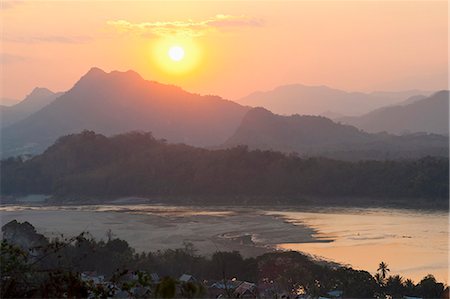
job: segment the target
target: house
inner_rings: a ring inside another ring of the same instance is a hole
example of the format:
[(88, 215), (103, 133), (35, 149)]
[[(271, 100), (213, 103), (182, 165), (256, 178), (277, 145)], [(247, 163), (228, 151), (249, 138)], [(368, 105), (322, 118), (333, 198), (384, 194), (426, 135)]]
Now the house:
[(197, 280), (191, 275), (187, 274), (183, 274), (178, 278), (179, 282), (184, 283), (189, 283), (187, 282), (195, 283)]
[(154, 283), (158, 283), (160, 282), (160, 278), (158, 274), (156, 273), (152, 273), (150, 274), (150, 278), (153, 284)]
[(81, 273), (80, 277), (83, 282), (91, 282), (94, 284), (101, 284), (104, 282), (105, 276), (103, 275), (96, 275), (98, 274), (96, 272), (88, 271)]
[(256, 298), (257, 296), (257, 289), (256, 284), (248, 282), (243, 282), (235, 289), (234, 294), (237, 298)]
[(342, 290), (332, 290), (334, 291), (330, 291), (326, 294), (330, 297), (333, 298), (342, 298), (343, 292)]
[(208, 291), (209, 297), (214, 298), (218, 298), (219, 296), (228, 297), (232, 294), (233, 294), (235, 290), (242, 282), (243, 281), (231, 280), (225, 280), (227, 281), (221, 280), (223, 281), (217, 281), (212, 284), (208, 287)]

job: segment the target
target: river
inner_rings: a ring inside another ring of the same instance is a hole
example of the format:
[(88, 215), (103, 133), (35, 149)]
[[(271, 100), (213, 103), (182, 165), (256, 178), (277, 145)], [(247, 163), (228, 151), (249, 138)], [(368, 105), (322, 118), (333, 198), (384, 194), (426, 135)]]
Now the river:
[[(433, 274), (439, 281), (448, 282), (449, 213), (444, 211), (427, 211), (400, 209), (358, 208), (288, 207), (222, 207), (174, 206), (139, 204), (140, 205), (123, 204), (119, 205), (49, 206), (32, 206), (16, 205), (0, 206), (0, 212), (2, 225), (14, 219), (30, 222), (41, 232), (50, 237), (60, 234), (72, 236), (87, 230), (96, 238), (104, 238), (109, 229), (118, 237), (126, 240), (138, 251), (144, 251), (180, 247), (186, 242), (192, 242), (202, 254), (209, 254), (217, 250), (239, 250), (246, 256), (253, 256), (276, 248), (283, 250), (298, 250), (318, 258), (330, 260), (375, 273), (379, 262), (384, 261), (390, 266), (390, 274), (397, 274), (412, 279), (416, 282), (429, 273)], [(251, 244), (243, 243), (240, 237), (251, 236)]]

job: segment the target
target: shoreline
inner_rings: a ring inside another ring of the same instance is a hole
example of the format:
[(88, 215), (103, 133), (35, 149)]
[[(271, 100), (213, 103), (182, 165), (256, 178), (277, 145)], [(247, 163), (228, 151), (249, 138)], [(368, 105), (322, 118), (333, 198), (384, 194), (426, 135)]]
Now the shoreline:
[(221, 209), (184, 212), (193, 208), (183, 207), (137, 206), (136, 209), (113, 205), (99, 209), (92, 209), (96, 205), (82, 206), (28, 206), (20, 205), (20, 210), (8, 211), (8, 207), (2, 206), (0, 210), (2, 225), (14, 219), (21, 221), (28, 221), (50, 238), (61, 234), (74, 236), (84, 231), (88, 231), (97, 239), (105, 238), (106, 232), (110, 229), (114, 235), (127, 241), (137, 252), (167, 249), (182, 248), (184, 243), (192, 243), (201, 255), (210, 255), (217, 251), (240, 251), (244, 257), (254, 257), (267, 252), (276, 251), (276, 244), (295, 241), (305, 243), (322, 241), (312, 236), (317, 232), (308, 226), (290, 223), (279, 217), (267, 215), (256, 210), (236, 209), (228, 214), (226, 206)]
[[(351, 265), (357, 269), (376, 269), (376, 263), (385, 260), (399, 273), (415, 273), (420, 270), (411, 268), (410, 261), (414, 256), (422, 267), (442, 276), (442, 263), (447, 260), (441, 253), (448, 250), (448, 240), (435, 234), (447, 229), (441, 225), (449, 217), (447, 211), (420, 211), (409, 209), (379, 209), (331, 207), (265, 206), (178, 206), (138, 203), (133, 204), (73, 205), (0, 205), (0, 212), (2, 225), (11, 220), (28, 221), (47, 237), (75, 236), (84, 231), (89, 231), (92, 237), (98, 240), (105, 240), (107, 231), (111, 230), (113, 236), (125, 240), (138, 252), (183, 248), (186, 243), (191, 243), (200, 255), (209, 256), (218, 251), (239, 251), (243, 257), (255, 257), (264, 253), (282, 250), (292, 250), (301, 252), (317, 262), (339, 265)], [(358, 248), (367, 248), (378, 253), (368, 265), (363, 251), (359, 253)], [(385, 248), (391, 249), (398, 248), (401, 252), (383, 252)], [(398, 243), (403, 246), (391, 246)], [(349, 254), (353, 250), (358, 250), (353, 254)], [(391, 222), (399, 225), (391, 226)]]
[[(152, 197), (132, 196), (127, 196), (114, 198), (88, 197), (53, 197), (49, 195), (28, 195), (19, 197), (0, 197), (0, 206), (11, 205), (63, 206), (94, 205), (104, 205), (108, 204), (120, 206), (120, 205), (141, 204), (164, 205), (179, 205), (183, 206), (217, 208), (231, 206), (235, 207), (290, 208), (327, 208), (378, 208), (425, 211), (449, 211), (450, 205), (450, 200), (434, 199), (416, 199), (412, 202), (410, 198), (395, 198), (397, 199), (376, 198), (332, 197), (334, 198), (322, 197), (275, 197), (271, 196), (267, 197), (255, 196), (221, 196), (217, 197), (211, 196), (156, 196)], [(215, 202), (210, 202), (212, 197)]]

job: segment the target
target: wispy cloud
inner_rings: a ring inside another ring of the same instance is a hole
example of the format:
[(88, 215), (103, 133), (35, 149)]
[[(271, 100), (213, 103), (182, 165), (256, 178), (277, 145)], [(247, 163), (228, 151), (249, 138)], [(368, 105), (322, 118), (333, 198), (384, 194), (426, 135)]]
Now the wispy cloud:
[(258, 27), (263, 25), (263, 21), (260, 19), (251, 18), (244, 16), (220, 15), (215, 15), (217, 16), (205, 20), (195, 21), (190, 19), (185, 21), (164, 21), (150, 22), (134, 23), (124, 20), (107, 21), (107, 24), (115, 27), (120, 33), (134, 33), (146, 36), (152, 35), (161, 36), (170, 36), (197, 37), (202, 36), (213, 30), (229, 27)]
[(24, 4), (24, 1), (8, 0), (4, 0), (0, 1), (0, 9), (3, 10), (10, 9), (16, 7), (17, 5)]
[(7, 64), (24, 61), (27, 60), (26, 57), (11, 54), (7, 53), (0, 53), (0, 64)]
[(9, 36), (4, 36), (3, 41), (19, 43), (33, 44), (38, 43), (60, 43), (73, 44), (86, 43), (92, 40), (92, 38), (87, 36), (74, 36), (52, 35), (38, 35), (34, 36), (30, 35), (31, 36), (15, 36), (17, 37)]

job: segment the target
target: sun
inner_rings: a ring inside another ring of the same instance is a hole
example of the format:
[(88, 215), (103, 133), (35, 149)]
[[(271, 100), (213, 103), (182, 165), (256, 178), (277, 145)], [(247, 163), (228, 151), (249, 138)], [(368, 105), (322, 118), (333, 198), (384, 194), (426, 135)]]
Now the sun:
[(163, 38), (154, 41), (150, 44), (152, 53), (152, 61), (161, 71), (169, 75), (183, 76), (192, 73), (201, 66), (201, 62), (204, 55), (201, 45), (200, 45), (192, 39), (176, 37), (177, 38)]
[(174, 61), (180, 61), (184, 58), (185, 54), (185, 52), (183, 48), (179, 46), (172, 46), (171, 48), (170, 46), (168, 53), (167, 53), (171, 60), (172, 59)]

